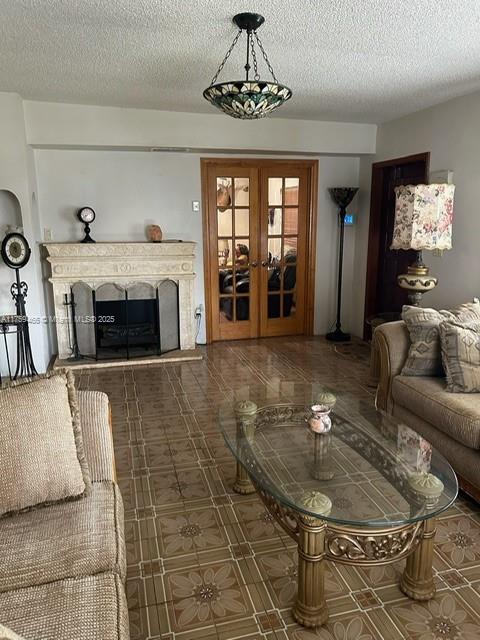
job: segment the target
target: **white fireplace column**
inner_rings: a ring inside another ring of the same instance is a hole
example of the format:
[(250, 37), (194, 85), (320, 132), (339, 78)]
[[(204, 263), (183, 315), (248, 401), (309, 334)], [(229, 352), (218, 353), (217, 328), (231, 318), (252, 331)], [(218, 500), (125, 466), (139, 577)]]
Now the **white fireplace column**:
[(51, 266), (51, 275), (49, 279), (53, 287), (54, 309), (59, 359), (66, 359), (72, 355), (71, 338), (72, 328), (69, 323), (69, 312), (65, 304), (65, 293), (70, 301), (71, 287), (74, 283), (82, 282), (94, 289), (105, 283), (113, 283), (123, 287), (142, 282), (157, 287), (163, 280), (172, 280), (178, 284), (180, 350), (191, 350), (195, 348), (196, 326), (194, 315), (195, 306), (194, 293), (194, 284), (195, 274), (193, 269), (196, 242), (168, 242), (158, 243), (136, 242), (132, 243), (120, 242), (116, 243), (47, 243), (43, 245), (47, 253), (47, 260)]

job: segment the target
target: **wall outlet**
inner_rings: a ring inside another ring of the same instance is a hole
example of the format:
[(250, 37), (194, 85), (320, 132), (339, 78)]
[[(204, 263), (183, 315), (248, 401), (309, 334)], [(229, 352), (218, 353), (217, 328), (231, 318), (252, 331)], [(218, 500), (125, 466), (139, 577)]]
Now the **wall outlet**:
[(45, 242), (53, 241), (52, 240), (52, 232), (50, 228), (44, 228), (43, 233), (43, 237)]
[(195, 200), (193, 201), (192, 202), (192, 211), (195, 212), (199, 212), (200, 210), (200, 202)]

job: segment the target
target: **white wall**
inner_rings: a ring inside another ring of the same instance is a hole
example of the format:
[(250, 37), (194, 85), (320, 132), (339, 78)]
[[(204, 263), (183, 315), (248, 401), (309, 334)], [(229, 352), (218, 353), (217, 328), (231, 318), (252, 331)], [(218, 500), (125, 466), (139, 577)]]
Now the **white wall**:
[(360, 334), (363, 321), (363, 306), (368, 238), (369, 197), (371, 174), (371, 162), (380, 161), (422, 152), (430, 151), (430, 171), (453, 169), (456, 188), (453, 228), (453, 247), (451, 251), (445, 252), (441, 258), (433, 256), (431, 252), (424, 252), (425, 263), (431, 268), (431, 273), (439, 278), (439, 285), (424, 297), (424, 306), (450, 307), (480, 295), (479, 242), (480, 234), (479, 188), (480, 156), (480, 91), (381, 125), (378, 130), (376, 155), (372, 158), (365, 158), (361, 160), (360, 176), (362, 191), (362, 223), (358, 229), (357, 242), (355, 287), (358, 292), (354, 322), (355, 332)]
[(137, 147), (186, 148), (196, 150), (217, 152), (226, 151), (327, 154), (366, 154), (375, 152), (376, 125), (353, 123), (292, 120), (273, 118), (245, 121), (228, 117), (221, 114), (202, 114), (180, 113), (140, 109), (92, 106), (26, 101), (25, 105), (27, 140), (31, 146), (133, 148)]
[[(331, 199), (327, 188), (341, 186), (359, 186), (359, 158), (329, 157), (331, 158), (320, 158), (317, 231), (316, 280), (315, 315), (315, 334), (322, 335), (334, 328), (336, 317), (336, 306), (338, 263), (338, 245), (339, 237), (338, 208)], [(356, 238), (356, 226), (345, 228), (342, 292), (342, 329), (347, 332), (352, 330), (352, 319), (354, 315), (353, 296), (354, 274), (354, 262)], [(349, 213), (357, 213), (357, 195), (348, 208)]]
[[(0, 189), (12, 192), (18, 200), (21, 217), (21, 224), (32, 249), (32, 256), (28, 265), (21, 272), (21, 276), (29, 286), (26, 308), (28, 314), (32, 319), (43, 318), (45, 312), (41, 287), (40, 260), (32, 201), (35, 197), (35, 179), (29, 159), (29, 150), (26, 142), (25, 125), (22, 99), (17, 94), (0, 93)], [(44, 371), (48, 363), (49, 355), (46, 346), (46, 329), (44, 325), (31, 323), (30, 332), (34, 358), (38, 371)], [(13, 313), (16, 309), (9, 293), (9, 283), (14, 282), (14, 272), (0, 260), (0, 280), (1, 284), (0, 295), (0, 315)], [(3, 355), (0, 358), (0, 372), (5, 375), (5, 361)], [(3, 346), (0, 345), (0, 354), (3, 354)], [(5, 217), (8, 215), (4, 207)], [(13, 353), (15, 361), (15, 347)]]
[[(51, 229), (53, 241), (73, 241), (82, 239), (82, 227), (74, 214), (82, 204), (92, 206), (98, 215), (92, 227), (92, 235), (97, 241), (146, 240), (145, 229), (148, 224), (155, 223), (161, 226), (165, 237), (197, 241), (195, 304), (204, 304), (202, 225), (202, 212), (193, 213), (191, 207), (192, 200), (201, 200), (200, 155), (188, 153), (155, 153), (140, 151), (58, 150), (36, 149), (35, 160), (39, 190), (40, 227)], [(316, 333), (325, 333), (334, 321), (337, 263), (338, 229), (336, 208), (327, 191), (327, 187), (358, 184), (359, 158), (341, 157), (321, 157), (319, 169), (319, 205), (317, 235), (317, 260), (315, 326)], [(350, 301), (353, 279), (354, 227), (346, 231), (344, 285), (345, 296), (344, 319), (348, 329), (352, 313)], [(205, 329), (202, 321), (198, 342), (205, 342)]]

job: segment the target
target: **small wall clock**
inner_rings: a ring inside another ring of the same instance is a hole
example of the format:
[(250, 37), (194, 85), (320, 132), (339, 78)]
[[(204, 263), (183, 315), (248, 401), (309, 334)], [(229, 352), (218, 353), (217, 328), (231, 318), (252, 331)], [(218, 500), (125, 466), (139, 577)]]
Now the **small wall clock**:
[(17, 232), (13, 232), (6, 235), (2, 242), (0, 252), (3, 260), (7, 266), (13, 269), (19, 269), (24, 267), (28, 263), (31, 254), (31, 250), (25, 237), (21, 234)]
[(90, 243), (95, 241), (90, 235), (90, 225), (95, 219), (96, 215), (94, 210), (90, 207), (83, 207), (77, 212), (77, 216), (80, 221), (84, 223), (84, 228), (85, 236), (81, 242), (84, 243)]

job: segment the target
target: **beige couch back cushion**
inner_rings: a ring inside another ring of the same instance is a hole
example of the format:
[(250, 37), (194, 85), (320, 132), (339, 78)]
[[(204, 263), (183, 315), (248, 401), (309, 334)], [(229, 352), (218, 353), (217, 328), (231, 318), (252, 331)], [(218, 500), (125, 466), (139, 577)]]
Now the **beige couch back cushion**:
[(82, 496), (90, 484), (88, 467), (84, 456), (73, 375), (69, 372), (61, 371), (0, 390), (0, 515)]

